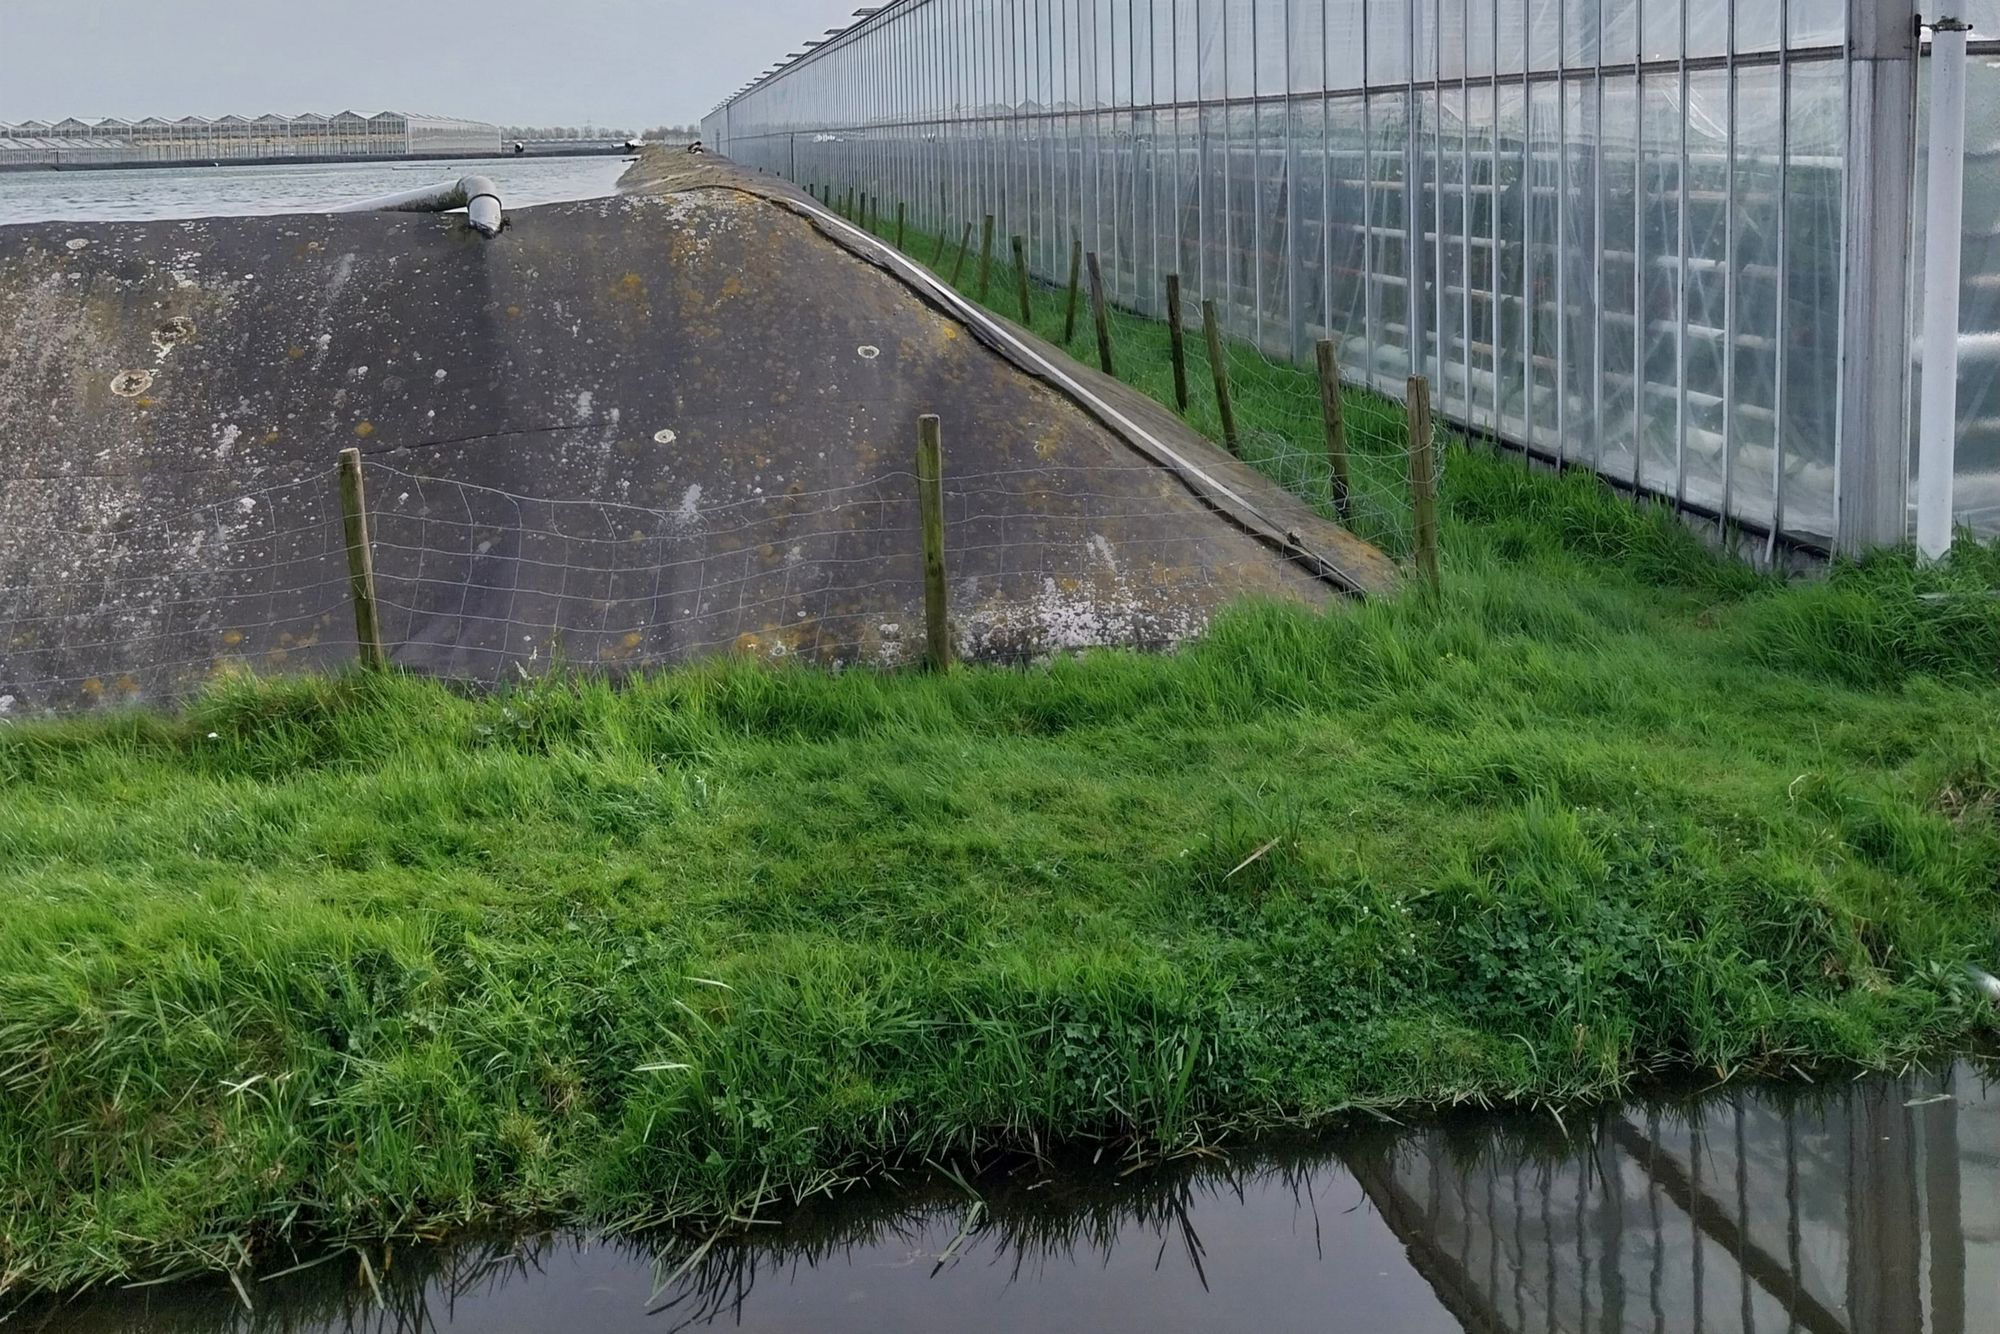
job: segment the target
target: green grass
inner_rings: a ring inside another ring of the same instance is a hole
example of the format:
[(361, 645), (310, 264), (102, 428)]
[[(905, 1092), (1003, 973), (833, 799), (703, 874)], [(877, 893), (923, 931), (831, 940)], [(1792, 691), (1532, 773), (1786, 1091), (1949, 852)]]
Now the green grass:
[[(1317, 370), (1269, 359), (1248, 343), (1228, 338), (1225, 348), (1239, 437), (1240, 456), (1331, 516), (1335, 515), (1332, 476), (1326, 455)], [(1351, 527), (1361, 536), (1397, 556), (1406, 555), (1411, 538), (1406, 425), (1402, 406), (1374, 394), (1349, 390), (1342, 400), (1350, 447)], [(1175, 405), (1170, 329), (1166, 322), (1108, 305), (1107, 320), (1117, 377), (1164, 405)], [(1213, 441), (1224, 437), (1212, 370), (1200, 324), (1201, 304), (1190, 288), (1184, 316), (1193, 323), (1185, 338), (1189, 407), (1185, 420)], [(975, 231), (972, 251), (965, 259), (955, 288), (961, 295), (1017, 323), (1021, 321), (1018, 278), (1008, 237), (1000, 236), (983, 300), (979, 280), (979, 238)], [(1030, 277), (1029, 327), (1046, 340), (1062, 345), (1069, 292)], [(1081, 282), (1074, 333), (1065, 349), (1089, 366), (1099, 365), (1087, 278)], [(904, 251), (926, 264), (938, 253), (937, 236), (911, 228), (904, 237)], [(934, 270), (947, 283), (958, 264), (958, 236), (951, 238)], [(873, 229), (886, 241), (894, 241), (893, 217)]]
[(2000, 684), (2000, 552), (1971, 547), (1935, 570), (1895, 553), (1790, 587), (1708, 554), (1676, 518), (1614, 497), (1585, 475), (1541, 476), (1490, 454), (1455, 452), (1445, 479), (1446, 588), (1330, 612), (1246, 605), (1177, 656), (1100, 653), (1029, 669), (964, 669), (942, 678), (705, 665), (624, 684), (555, 679), (480, 698), (399, 676), (225, 683), (180, 716), (132, 715), (0, 729), (0, 1289), (24, 1290), (279, 1260), (304, 1239), (422, 1236), (470, 1219), (535, 1213), (631, 1224), (738, 1214), (885, 1167), (1101, 1137), (1136, 1155), (1373, 1108), (1594, 1098), (1665, 1071), (1778, 1072), (1825, 1062), (1888, 1067), (1969, 1041), (1989, 1020), (1958, 970), (2000, 960)]

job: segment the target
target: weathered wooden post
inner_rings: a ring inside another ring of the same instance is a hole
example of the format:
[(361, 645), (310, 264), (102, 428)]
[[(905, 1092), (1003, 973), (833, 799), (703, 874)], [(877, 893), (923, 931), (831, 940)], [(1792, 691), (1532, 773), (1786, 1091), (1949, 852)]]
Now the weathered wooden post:
[(896, 248), (899, 252), (904, 250), (906, 230), (906, 204), (899, 199), (896, 210), (896, 221), (895, 244)]
[(989, 298), (995, 224), (995, 216), (989, 213), (985, 215), (982, 230), (982, 245), (979, 272), (978, 299), (983, 305)]
[(917, 469), (924, 557), (927, 663), (933, 671), (944, 671), (951, 666), (952, 648), (949, 625), (941, 446), (941, 420), (937, 415), (927, 414), (920, 417)]
[(963, 268), (968, 257), (974, 229), (974, 224), (968, 222), (965, 226), (960, 250), (951, 275), (950, 284), (955, 288), (959, 283)]
[(1184, 415), (1189, 411), (1189, 402), (1181, 282), (1178, 274), (1167, 274), (1166, 289), (1168, 319), (1176, 401), (1178, 410)]
[(1018, 296), (1022, 325), (1032, 330), (1032, 312), (1030, 286), (1025, 250), (1025, 242), (1023, 236), (1015, 235), (1011, 241), (1012, 252), (1017, 274)]
[(1088, 269), (1094, 320), (1101, 368), (1106, 375), (1115, 375), (1115, 371), (1099, 257), (1096, 252), (1089, 252), (1086, 258)]
[(384, 670), (388, 665), (378, 613), (361, 457), (358, 449), (348, 448), (339, 455), (339, 485), (360, 661), (365, 670)]
[(1240, 442), (1233, 410), (1229, 369), (1216, 304), (1212, 299), (1205, 299), (1202, 307), (1206, 342), (1215, 387), (1225, 444), (1232, 454), (1240, 454)]
[(846, 200), (845, 215), (851, 220), (856, 216), (856, 187), (850, 186)]
[(1429, 385), (1424, 376), (1410, 376), (1407, 389), (1408, 440), (1413, 509), (1414, 557), (1419, 572), (1433, 591), (1440, 586), (1440, 577), (1436, 504), (1436, 458)]
[(1342, 380), (1334, 341), (1322, 338), (1317, 344), (1317, 353), (1322, 409), (1333, 499), (1338, 517), (1343, 524), (1352, 524), (1351, 493), (1346, 432), (1342, 398)]
[(1072, 343), (1078, 314), (1083, 252), (1080, 238), (1073, 238), (1063, 342), (1066, 347)]

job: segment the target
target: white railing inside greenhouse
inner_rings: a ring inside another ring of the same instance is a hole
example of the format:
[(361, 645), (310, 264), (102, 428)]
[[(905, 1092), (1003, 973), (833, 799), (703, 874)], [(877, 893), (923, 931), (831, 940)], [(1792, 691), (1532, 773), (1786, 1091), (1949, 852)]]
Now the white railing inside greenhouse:
[[(704, 125), (707, 142), (745, 164), (907, 205), (912, 221), (936, 232), (994, 213), (1003, 236), (1023, 235), (1037, 273), (1061, 281), (1073, 236), (1101, 256), (1107, 285), (1121, 306), (1161, 315), (1167, 273), (1220, 305), (1233, 332), (1271, 354), (1310, 362), (1318, 338), (1336, 338), (1348, 374), (1394, 394), (1412, 371), (1432, 377), (1440, 411), (1477, 430), (1784, 542), (1857, 552), (1911, 535), (1917, 429), (1916, 333), (1924, 324), (1926, 53), (1913, 0), (897, 0), (806, 51), (719, 107)], [(2000, 0), (1950, 0), (1969, 31), (1961, 295), (1950, 514), (1985, 535), (2000, 526)]]

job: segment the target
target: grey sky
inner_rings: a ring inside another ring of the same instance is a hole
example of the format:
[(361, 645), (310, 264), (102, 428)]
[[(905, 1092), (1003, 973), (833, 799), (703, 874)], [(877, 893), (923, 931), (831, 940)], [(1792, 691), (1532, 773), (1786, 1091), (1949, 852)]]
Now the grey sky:
[(0, 120), (83, 118), (396, 110), (422, 111), (518, 124), (613, 124), (635, 128), (697, 119), (755, 73), (864, 6), (857, 0), (338, 0), (65, 0), (56, 4), (0, 0)]

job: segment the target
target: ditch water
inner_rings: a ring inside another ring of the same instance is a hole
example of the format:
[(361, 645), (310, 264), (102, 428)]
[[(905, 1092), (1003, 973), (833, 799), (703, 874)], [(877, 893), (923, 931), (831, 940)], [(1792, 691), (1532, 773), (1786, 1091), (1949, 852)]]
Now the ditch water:
[(15, 1312), (8, 1328), (42, 1331), (587, 1331), (614, 1334), (717, 1328), (793, 1334), (1027, 1330), (1159, 1334), (1199, 1330), (1425, 1332), (1806, 1331), (1810, 1334), (1948, 1334), (2000, 1330), (2000, 1108), (1991, 1067), (1964, 1065), (1946, 1073), (1776, 1091), (1736, 1089), (1572, 1119), (1463, 1117), (1136, 1171), (1026, 1167), (970, 1184), (858, 1192), (735, 1239), (608, 1240), (558, 1233), (482, 1239), (362, 1263), (350, 1252), (295, 1275), (245, 1284), (251, 1312), (227, 1282), (108, 1292), (60, 1306)]

